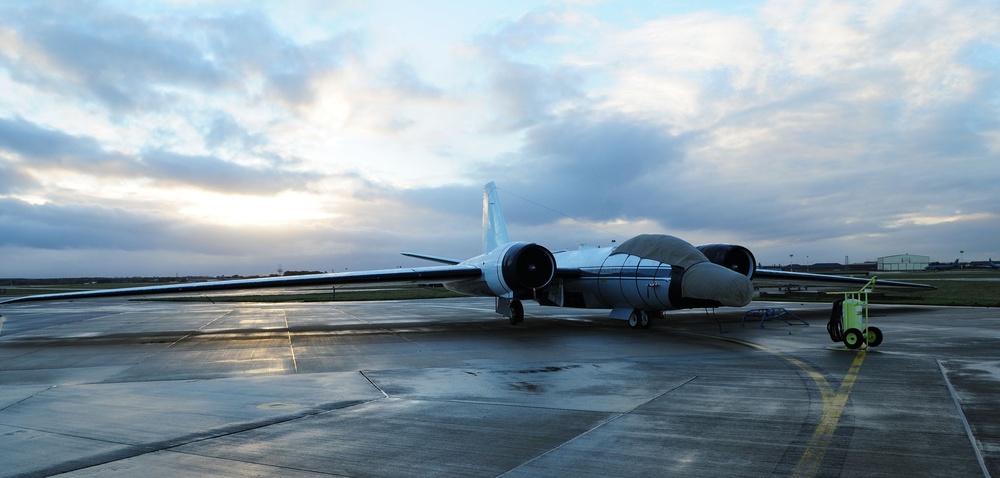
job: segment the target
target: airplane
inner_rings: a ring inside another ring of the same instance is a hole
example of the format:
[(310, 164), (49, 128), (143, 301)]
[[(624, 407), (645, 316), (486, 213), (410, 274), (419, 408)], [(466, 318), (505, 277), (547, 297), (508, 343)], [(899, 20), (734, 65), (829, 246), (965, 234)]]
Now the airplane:
[(956, 269), (961, 267), (958, 258), (954, 262), (946, 264), (933, 264), (926, 267), (925, 266), (925, 270), (949, 270)]
[(986, 269), (995, 270), (1000, 269), (1000, 264), (993, 262), (991, 257), (986, 261), (974, 261), (969, 263), (967, 267), (974, 269)]
[[(540, 244), (510, 240), (496, 185), (492, 181), (483, 188), (483, 254), (465, 260), (408, 252), (401, 254), (442, 264), (437, 266), (217, 281), (24, 296), (0, 301), (4, 305), (22, 302), (269, 288), (379, 284), (442, 285), (449, 290), (469, 296), (495, 297), (495, 311), (515, 325), (524, 321), (523, 300), (532, 300), (543, 306), (595, 309), (610, 309), (609, 318), (627, 321), (633, 329), (647, 328), (666, 311), (697, 308), (742, 307), (750, 303), (754, 294), (754, 282), (799, 283), (810, 285), (858, 285), (868, 283), (869, 279), (777, 270), (758, 269), (752, 252), (743, 246), (728, 244), (711, 244), (696, 246), (676, 237), (662, 234), (641, 234), (612, 247), (551, 251)], [(928, 285), (895, 281), (880, 281), (879, 286), (934, 289)]]

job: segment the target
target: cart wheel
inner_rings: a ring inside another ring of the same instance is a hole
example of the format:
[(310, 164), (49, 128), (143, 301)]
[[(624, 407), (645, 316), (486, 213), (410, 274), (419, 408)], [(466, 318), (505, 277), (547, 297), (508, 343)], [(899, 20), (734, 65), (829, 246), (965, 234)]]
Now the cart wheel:
[(883, 335), (880, 329), (876, 327), (868, 327), (866, 331), (865, 337), (868, 345), (873, 347), (877, 346), (881, 344), (883, 340)]
[(855, 328), (852, 328), (845, 331), (843, 340), (845, 345), (850, 349), (856, 349), (860, 347), (864, 342), (864, 337), (861, 331)]

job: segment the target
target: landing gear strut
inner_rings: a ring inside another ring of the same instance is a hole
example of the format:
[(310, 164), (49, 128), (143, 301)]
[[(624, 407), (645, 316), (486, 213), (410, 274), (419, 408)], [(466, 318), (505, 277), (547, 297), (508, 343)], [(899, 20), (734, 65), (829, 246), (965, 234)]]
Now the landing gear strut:
[(495, 299), (496, 313), (509, 318), (510, 325), (515, 325), (524, 322), (524, 310), (522, 302), (516, 299), (510, 299), (497, 297)]

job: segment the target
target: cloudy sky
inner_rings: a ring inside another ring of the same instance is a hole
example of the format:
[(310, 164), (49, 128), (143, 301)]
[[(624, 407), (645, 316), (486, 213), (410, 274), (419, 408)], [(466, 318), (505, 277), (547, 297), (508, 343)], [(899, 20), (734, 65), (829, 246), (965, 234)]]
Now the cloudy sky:
[(157, 2), (109, 1), (0, 2), (0, 277), (268, 274), (278, 269), (341, 271), (430, 264), (398, 255), (404, 250), (463, 259), (480, 253), (482, 185), (496, 180), (513, 238), (541, 243), (554, 250), (621, 241), (638, 233), (670, 233), (694, 243), (725, 242), (747, 245), (762, 263), (865, 261), (896, 253), (924, 254), (939, 261), (1000, 259), (1000, 3), (995, 0), (761, 1), (367, 1), (211, 2), (177, 0)]

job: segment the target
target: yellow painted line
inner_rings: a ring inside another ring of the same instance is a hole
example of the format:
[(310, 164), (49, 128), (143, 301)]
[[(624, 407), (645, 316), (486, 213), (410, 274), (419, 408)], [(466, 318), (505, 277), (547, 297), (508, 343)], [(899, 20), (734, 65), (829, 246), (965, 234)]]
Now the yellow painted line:
[(861, 366), (866, 356), (866, 350), (859, 350), (849, 370), (842, 381), (839, 388), (836, 392), (824, 379), (822, 384), (814, 379), (819, 387), (823, 401), (823, 411), (818, 425), (793, 474), (797, 477), (815, 477), (819, 471), (826, 453), (829, 447)]
[(829, 447), (863, 362), (866, 355), (866, 349), (859, 350), (849, 370), (841, 382), (839, 389), (835, 391), (823, 375), (803, 361), (763, 346), (742, 340), (694, 333), (689, 334), (731, 342), (756, 349), (776, 356), (802, 370), (815, 382), (821, 394), (823, 406), (822, 413), (818, 424), (792, 475), (796, 477), (815, 477), (819, 471), (826, 453)]

